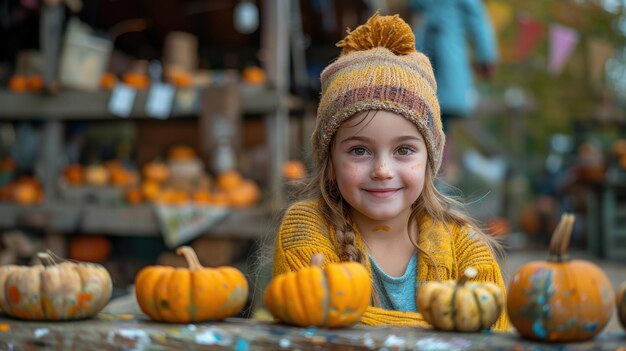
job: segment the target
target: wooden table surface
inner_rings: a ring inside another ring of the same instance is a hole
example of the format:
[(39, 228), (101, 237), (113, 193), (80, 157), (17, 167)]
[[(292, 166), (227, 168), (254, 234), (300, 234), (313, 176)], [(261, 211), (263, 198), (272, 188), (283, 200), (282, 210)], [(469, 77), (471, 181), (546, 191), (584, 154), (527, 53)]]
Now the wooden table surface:
[(410, 328), (357, 326), (350, 328), (335, 330), (312, 328), (299, 328), (248, 319), (232, 318), (218, 322), (183, 325), (155, 323), (126, 303), (115, 307), (113, 303), (95, 318), (81, 321), (65, 322), (32, 322), (0, 317), (0, 350), (152, 350), (234, 350), (238, 351), (261, 350), (474, 350), (528, 350), (541, 351), (557, 350), (561, 351), (574, 350), (613, 350), (626, 351), (626, 332), (605, 332), (590, 341), (580, 343), (560, 344), (541, 343), (524, 340), (514, 333), (452, 333)]

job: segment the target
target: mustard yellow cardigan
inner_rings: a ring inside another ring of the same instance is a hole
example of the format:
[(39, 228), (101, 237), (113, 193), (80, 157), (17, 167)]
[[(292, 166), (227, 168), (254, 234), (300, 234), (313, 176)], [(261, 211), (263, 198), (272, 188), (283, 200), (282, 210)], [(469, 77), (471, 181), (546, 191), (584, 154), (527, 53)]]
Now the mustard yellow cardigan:
[[(477, 268), (479, 273), (474, 280), (495, 283), (501, 287), (502, 291), (506, 291), (499, 266), (490, 249), (482, 242), (473, 237), (469, 229), (449, 224), (450, 232), (441, 224), (435, 224), (429, 217), (423, 216), (419, 225), (419, 234), (418, 245), (431, 255), (433, 261), (422, 254), (418, 254), (418, 265), (417, 276), (418, 284), (438, 278), (433, 263), (437, 265), (440, 280), (457, 279), (459, 273), (471, 266)], [(324, 262), (339, 262), (338, 247), (333, 228), (323, 216), (318, 206), (318, 202), (310, 201), (297, 203), (288, 209), (281, 223), (277, 236), (274, 249), (273, 275), (298, 270), (309, 265), (311, 257), (314, 253), (322, 253), (325, 258)], [(420, 313), (387, 310), (369, 306), (360, 322), (366, 325), (392, 325), (431, 328)], [(499, 331), (508, 330), (509, 323), (504, 311), (493, 328)], [(367, 256), (359, 233), (356, 233), (356, 246)], [(366, 259), (366, 267), (372, 275), (370, 263)]]

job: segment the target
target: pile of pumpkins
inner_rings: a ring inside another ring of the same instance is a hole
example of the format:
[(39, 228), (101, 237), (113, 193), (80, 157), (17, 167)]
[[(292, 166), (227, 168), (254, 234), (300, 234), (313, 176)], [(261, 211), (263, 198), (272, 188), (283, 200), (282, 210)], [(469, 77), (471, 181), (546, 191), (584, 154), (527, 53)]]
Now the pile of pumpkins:
[(176, 145), (169, 149), (166, 161), (156, 160), (144, 164), (140, 172), (126, 168), (120, 161), (114, 160), (103, 163), (86, 166), (78, 165), (69, 165), (62, 171), (62, 177), (69, 186), (92, 186), (97, 187), (112, 186), (125, 189), (124, 193), (126, 202), (131, 205), (146, 203), (157, 203), (171, 206), (184, 205), (191, 203), (198, 205), (223, 206), (237, 208), (246, 208), (254, 205), (260, 200), (260, 189), (254, 181), (244, 178), (237, 170), (225, 171), (216, 175), (214, 180), (205, 173), (203, 163), (191, 147), (183, 145)]
[[(520, 335), (529, 339), (553, 342), (570, 342), (590, 339), (602, 331), (610, 319), (616, 303), (620, 322), (626, 329), (626, 281), (621, 285), (615, 299), (612, 286), (601, 269), (588, 261), (568, 259), (567, 252), (574, 220), (573, 215), (564, 214), (551, 240), (549, 261), (529, 262), (520, 268), (512, 278), (507, 303), (508, 316)], [(320, 254), (313, 254), (310, 266), (275, 276), (265, 290), (263, 301), (276, 320), (286, 324), (303, 327), (339, 328), (354, 325), (360, 321), (371, 300), (372, 284), (367, 269), (361, 264), (349, 262), (323, 264), (324, 257)], [(162, 322), (191, 323), (219, 320), (235, 315), (244, 308), (249, 292), (248, 284), (244, 275), (234, 267), (207, 268), (202, 266), (192, 248), (183, 246), (176, 251), (185, 258), (189, 268), (177, 268), (159, 265), (144, 267), (135, 278), (136, 297), (142, 311), (153, 320)], [(28, 320), (61, 320), (85, 318), (96, 314), (105, 306), (111, 296), (111, 279), (106, 269), (95, 263), (58, 262), (51, 254), (42, 253), (39, 257), (44, 265), (30, 267), (0, 266), (0, 307), (5, 314)], [(437, 330), (475, 332), (490, 328), (500, 316), (504, 306), (503, 295), (496, 284), (469, 281), (479, 272), (470, 266), (458, 281), (428, 282), (420, 287), (417, 304), (425, 320)]]

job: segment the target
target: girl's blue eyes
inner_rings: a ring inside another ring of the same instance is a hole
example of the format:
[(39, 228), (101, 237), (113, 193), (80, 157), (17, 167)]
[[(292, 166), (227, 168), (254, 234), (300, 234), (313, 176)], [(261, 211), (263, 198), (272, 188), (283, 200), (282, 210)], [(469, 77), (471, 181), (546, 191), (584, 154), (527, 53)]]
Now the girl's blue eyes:
[[(410, 155), (415, 152), (415, 149), (411, 147), (407, 146), (401, 146), (395, 150), (395, 154), (396, 153), (401, 156), (406, 156)], [(370, 154), (369, 150), (368, 150), (364, 147), (357, 146), (357, 147), (350, 148), (349, 153), (356, 156), (362, 156)]]

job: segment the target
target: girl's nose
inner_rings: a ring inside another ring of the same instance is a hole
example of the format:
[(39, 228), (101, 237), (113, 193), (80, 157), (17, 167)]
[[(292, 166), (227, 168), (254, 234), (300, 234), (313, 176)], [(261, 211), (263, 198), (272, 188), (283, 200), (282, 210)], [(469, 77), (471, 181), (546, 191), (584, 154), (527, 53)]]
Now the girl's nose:
[(374, 166), (374, 168), (371, 175), (373, 179), (388, 179), (392, 178), (392, 173), (390, 168), (385, 160), (378, 160)]

